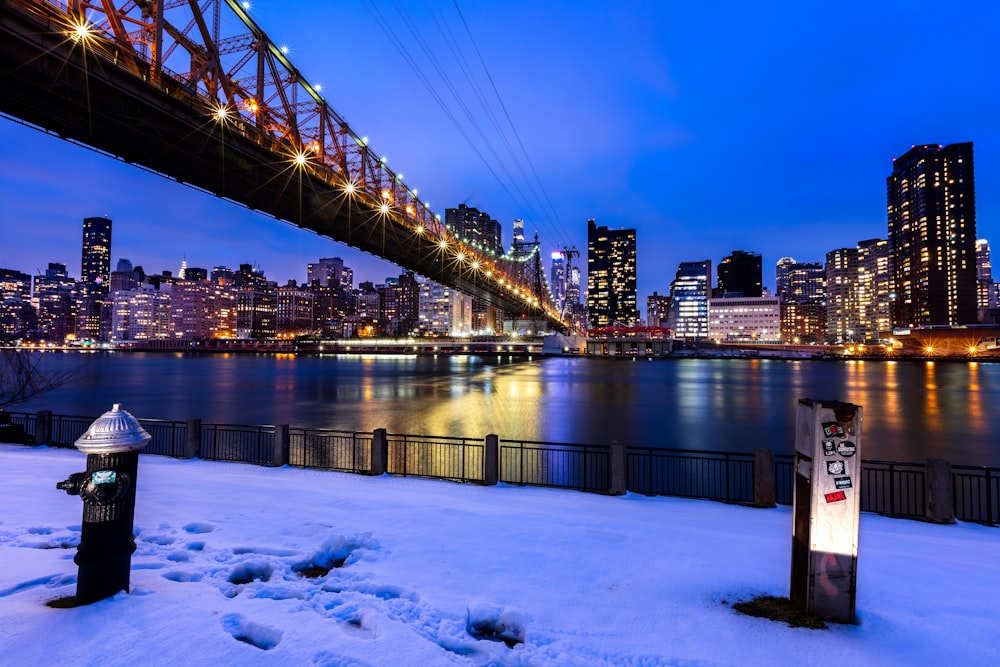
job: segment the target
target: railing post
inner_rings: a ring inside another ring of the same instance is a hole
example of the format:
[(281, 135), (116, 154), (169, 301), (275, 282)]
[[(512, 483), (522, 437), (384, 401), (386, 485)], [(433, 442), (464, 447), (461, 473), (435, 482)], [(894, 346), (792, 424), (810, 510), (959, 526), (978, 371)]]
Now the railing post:
[(775, 478), (774, 457), (773, 452), (766, 448), (759, 448), (755, 450), (754, 469), (754, 506), (764, 508), (772, 508), (776, 506)]
[(388, 447), (386, 429), (377, 429), (373, 431), (371, 457), (370, 455), (371, 465), (370, 475), (384, 475), (387, 471)]
[(936, 523), (951, 524), (956, 522), (954, 508), (954, 483), (950, 461), (941, 458), (928, 458), (926, 465), (925, 487), (926, 497), (925, 518), (930, 522)]
[(609, 479), (609, 495), (624, 495), (627, 490), (625, 444), (620, 441), (612, 441), (609, 453), (610, 472)]
[(290, 442), (289, 425), (283, 424), (275, 426), (272, 454), (272, 465), (275, 467), (281, 467), (288, 464), (289, 456)]
[(202, 428), (202, 422), (200, 418), (187, 419), (185, 432), (186, 430), (183, 458), (188, 459), (197, 458), (201, 456)]
[(499, 443), (497, 434), (488, 434), (485, 439), (483, 481), (484, 485), (497, 485), (499, 478)]
[(52, 436), (52, 412), (48, 410), (41, 410), (36, 413), (35, 427), (35, 431), (33, 435), (33, 445), (46, 445), (50, 443)]

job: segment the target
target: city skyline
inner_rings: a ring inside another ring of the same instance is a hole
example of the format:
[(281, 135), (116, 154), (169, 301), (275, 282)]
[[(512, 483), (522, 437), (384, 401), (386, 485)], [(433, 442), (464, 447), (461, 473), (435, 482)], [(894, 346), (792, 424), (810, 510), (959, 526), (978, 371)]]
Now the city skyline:
[[(971, 142), (975, 145), (978, 238), (996, 237), (1000, 205), (993, 194), (1000, 170), (1000, 132), (994, 123), (1000, 95), (986, 84), (990, 26), (996, 25), (1000, 10), (985, 2), (947, 8), (925, 3), (838, 8), (790, 10), (782, 5), (675, 8), (643, 2), (616, 9), (598, 4), (547, 3), (542, 9), (515, 2), (501, 15), (485, 7), (463, 8), (463, 18), (525, 146), (558, 221), (511, 201), (383, 33), (369, 4), (329, 7), (301, 2), (292, 13), (271, 2), (256, 2), (250, 13), (277, 43), (287, 40), (291, 58), (310, 80), (323, 86), (329, 102), (428, 199), (436, 213), (466, 202), (501, 222), (504, 247), (510, 244), (513, 218), (526, 219), (525, 236), (540, 232), (544, 256), (563, 244), (586, 248), (586, 220), (615, 229), (636, 228), (639, 303), (655, 291), (665, 294), (680, 262), (708, 259), (715, 263), (737, 248), (762, 254), (765, 286), (774, 289), (774, 264), (785, 255), (802, 262), (821, 262), (828, 251), (886, 235), (885, 181), (893, 160), (915, 144)], [(275, 280), (304, 280), (307, 263), (338, 255), (363, 279), (379, 280), (401, 273), (395, 267), (333, 242), (4, 119), (0, 121), (2, 226), (7, 235), (18, 229), (24, 242), (0, 258), (0, 264), (35, 275), (51, 262), (65, 262), (71, 275), (79, 276), (79, 219), (105, 215), (117, 222), (111, 264), (124, 256), (154, 272), (178, 269), (183, 258), (192, 266), (256, 264)], [(414, 7), (403, 7), (444, 61), (447, 51), (431, 19)], [(935, 107), (912, 95), (917, 82), (934, 89)], [(321, 36), (328, 25), (342, 28), (337, 46)], [(399, 15), (380, 15), (404, 32)], [(446, 15), (454, 30), (464, 29), (454, 14)]]

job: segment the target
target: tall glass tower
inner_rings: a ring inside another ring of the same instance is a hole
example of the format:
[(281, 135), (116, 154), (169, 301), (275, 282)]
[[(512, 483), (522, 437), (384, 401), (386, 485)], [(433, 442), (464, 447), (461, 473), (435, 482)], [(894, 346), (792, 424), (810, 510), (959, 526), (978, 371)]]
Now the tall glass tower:
[(941, 325), (952, 326), (976, 323), (978, 319), (977, 300), (976, 223), (973, 159), (973, 144), (968, 142), (949, 145), (917, 145), (894, 161), (892, 173), (887, 179), (888, 238), (892, 265), (893, 324), (900, 327)]
[(110, 281), (110, 269), (112, 220), (105, 217), (90, 217), (83, 220), (83, 228), (80, 295), (83, 299), (93, 296), (103, 296), (108, 294)]
[(607, 226), (597, 226), (592, 218), (588, 223), (588, 243), (587, 302), (589, 326), (593, 328), (612, 326), (636, 326), (638, 322), (636, 287), (636, 229), (609, 230)]

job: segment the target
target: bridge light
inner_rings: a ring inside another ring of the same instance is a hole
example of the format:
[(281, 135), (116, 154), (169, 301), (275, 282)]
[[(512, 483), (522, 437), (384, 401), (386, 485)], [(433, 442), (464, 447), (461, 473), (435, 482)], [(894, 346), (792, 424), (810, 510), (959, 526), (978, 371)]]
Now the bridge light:
[(345, 193), (349, 195), (353, 195), (356, 190), (356, 185), (352, 182), (348, 182), (343, 188)]
[(488, 269), (486, 271), (486, 276), (488, 277), (492, 277), (492, 270)]
[(472, 268), (477, 270), (480, 268), (480, 264), (478, 260), (474, 260), (472, 263)]
[(465, 259), (465, 255), (463, 252), (459, 252), (457, 256), (458, 261), (463, 262)]
[(425, 229), (422, 225), (418, 225), (415, 229), (415, 231), (418, 235), (422, 234), (426, 230)]
[(439, 242), (439, 246), (441, 249), (445, 249), (449, 246), (447, 240), (443, 239)]
[(280, 48), (281, 53), (287, 55), (289, 51), (289, 49), (286, 45), (282, 45)]
[(81, 18), (71, 24), (71, 29), (69, 32), (70, 37), (76, 42), (87, 42), (93, 35), (94, 30), (92, 24), (88, 23), (86, 19)]
[(306, 153), (302, 151), (297, 151), (294, 156), (293, 160), (296, 166), (301, 167), (305, 166), (308, 161), (308, 157)]
[(365, 136), (358, 140), (358, 144), (363, 147), (366, 146), (369, 140), (367, 136)]
[(213, 112), (214, 119), (218, 122), (223, 122), (228, 121), (231, 117), (231, 110), (227, 104), (219, 103)]
[(387, 203), (383, 203), (380, 207), (379, 211), (383, 214), (388, 214), (390, 210), (390, 206)]
[(408, 215), (413, 216), (414, 214), (414, 209), (412, 205), (408, 205), (405, 210)]
[(243, 102), (244, 109), (254, 114), (258, 113), (259, 108), (258, 104), (254, 98), (245, 98)]

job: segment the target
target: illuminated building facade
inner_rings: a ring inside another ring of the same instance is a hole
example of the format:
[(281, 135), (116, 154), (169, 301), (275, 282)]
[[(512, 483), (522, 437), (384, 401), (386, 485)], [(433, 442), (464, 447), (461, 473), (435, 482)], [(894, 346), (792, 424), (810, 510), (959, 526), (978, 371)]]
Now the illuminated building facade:
[(825, 303), (826, 295), (826, 272), (823, 264), (818, 262), (812, 263), (800, 263), (789, 257), (780, 259), (776, 266), (776, 294), (782, 303)]
[(503, 248), (500, 223), (485, 213), (461, 203), (458, 207), (445, 209), (445, 225), (454, 235), (473, 246), (497, 255), (503, 255)]
[(991, 265), (990, 249), (988, 241), (984, 239), (977, 239), (976, 244), (977, 286), (977, 305), (980, 310), (998, 307), (998, 301), (997, 284), (993, 281)]
[(321, 258), (315, 263), (308, 263), (307, 268), (307, 281), (308, 285), (318, 284), (325, 287), (334, 286), (341, 286), (347, 289), (353, 289), (353, 272), (351, 268), (345, 266), (341, 257)]
[(42, 339), (54, 342), (62, 342), (75, 334), (77, 309), (77, 282), (69, 277), (64, 263), (49, 263), (45, 273), (34, 278), (34, 288), (32, 299), (37, 315), (39, 334)]
[(655, 290), (653, 294), (647, 297), (646, 309), (647, 315), (647, 325), (651, 327), (669, 327), (671, 299), (669, 295), (659, 295)]
[(614, 326), (636, 326), (638, 322), (636, 287), (636, 229), (609, 230), (606, 226), (597, 226), (592, 218), (588, 222), (588, 254), (587, 307), (589, 326), (595, 328)]
[(297, 286), (294, 281), (290, 281), (287, 285), (279, 287), (276, 294), (276, 331), (279, 337), (293, 337), (313, 333), (315, 329), (314, 322), (314, 312), (315, 296), (311, 291)]
[(420, 283), (419, 312), (418, 332), (423, 335), (440, 336), (469, 336), (472, 332), (472, 297), (450, 287), (429, 280)]
[(679, 264), (674, 281), (671, 284), (671, 326), (674, 338), (681, 339), (701, 340), (708, 337), (708, 301), (710, 297), (710, 286), (712, 270), (710, 259), (696, 262), (683, 262)]
[(827, 324), (827, 343), (843, 343), (862, 342), (860, 335), (860, 324), (858, 302), (858, 248), (842, 248), (826, 253)]
[(947, 145), (917, 145), (894, 161), (892, 173), (887, 179), (888, 238), (892, 265), (893, 323), (896, 327), (953, 326), (976, 323), (978, 319), (976, 262), (975, 257), (976, 223), (972, 142)]
[(762, 293), (762, 260), (760, 254), (739, 250), (735, 250), (723, 258), (717, 267), (717, 289), (715, 296), (724, 298), (727, 294), (748, 297), (760, 297)]
[(110, 282), (110, 268), (112, 221), (105, 217), (91, 217), (83, 219), (83, 229), (80, 295), (83, 299), (93, 296), (103, 296), (108, 294)]
[(117, 291), (110, 294), (111, 308), (110, 341), (115, 342), (165, 340), (172, 337), (172, 319), (171, 296), (172, 284), (166, 283), (156, 286), (147, 282), (135, 289)]
[(14, 340), (28, 337), (31, 330), (37, 326), (37, 320), (35, 311), (31, 304), (31, 276), (14, 270), (0, 268), (0, 341), (8, 342)]
[(207, 280), (179, 280), (171, 287), (170, 294), (171, 318), (171, 334), (175, 340), (190, 340), (223, 339), (235, 337), (236, 323), (236, 292), (232, 287), (211, 282)]
[(780, 323), (780, 302), (777, 296), (746, 297), (738, 296), (708, 299), (708, 338), (717, 343), (740, 343), (777, 344), (781, 342)]
[(891, 279), (889, 245), (886, 239), (870, 239), (858, 243), (858, 253), (857, 300), (859, 333), (857, 340), (870, 343), (876, 343), (891, 331)]
[(566, 292), (566, 259), (564, 253), (560, 251), (553, 251), (550, 256), (551, 262), (549, 286), (556, 309), (560, 312), (564, 311)]

